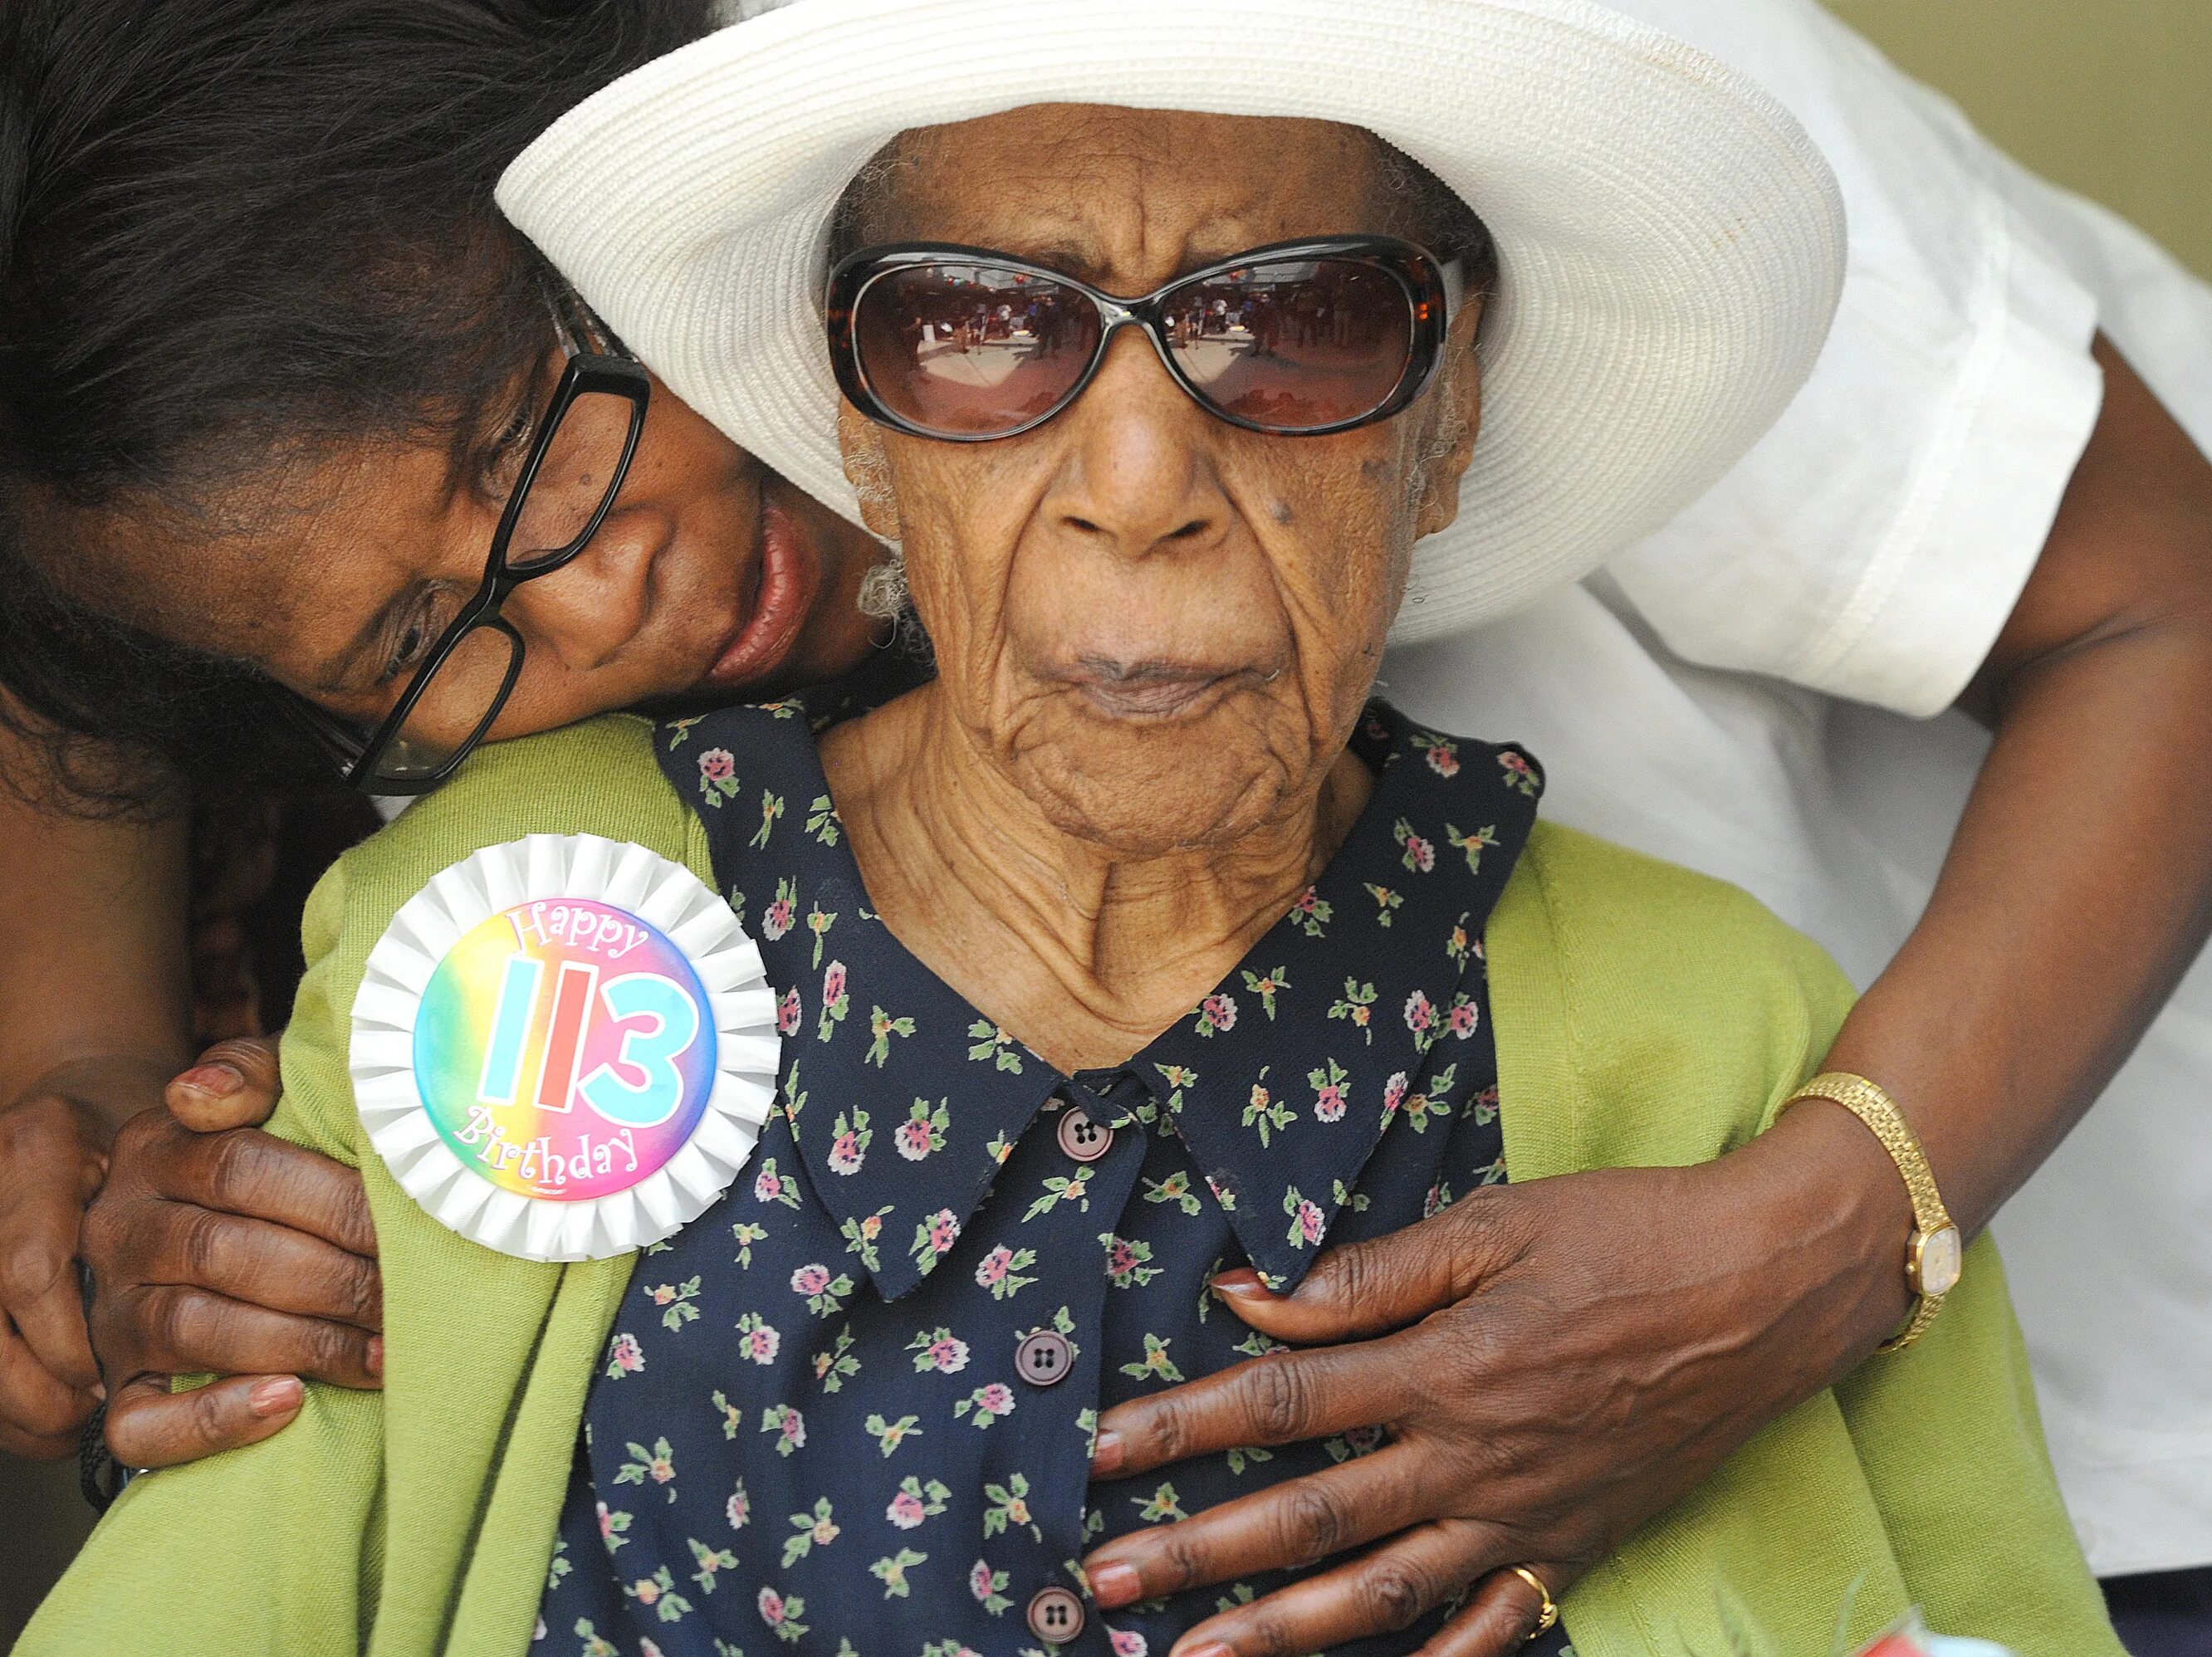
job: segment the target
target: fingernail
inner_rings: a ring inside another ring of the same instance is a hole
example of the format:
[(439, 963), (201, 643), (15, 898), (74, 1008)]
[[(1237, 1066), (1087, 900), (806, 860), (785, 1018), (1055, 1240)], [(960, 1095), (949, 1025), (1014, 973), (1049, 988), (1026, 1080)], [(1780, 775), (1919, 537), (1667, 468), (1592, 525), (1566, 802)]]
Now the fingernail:
[(1251, 1299), (1279, 1299), (1266, 1288), (1255, 1269), (1246, 1267), (1233, 1269), (1216, 1275), (1212, 1281), (1212, 1289), (1225, 1297)]
[(296, 1377), (283, 1376), (268, 1379), (255, 1386), (249, 1395), (249, 1406), (255, 1416), (264, 1418), (284, 1413), (297, 1407), (303, 1395), (302, 1382)]
[(90, 1390), (93, 1397), (99, 1402), (105, 1402), (108, 1397), (107, 1391), (103, 1383), (96, 1381)]
[(185, 1072), (177, 1079), (183, 1085), (193, 1090), (220, 1098), (233, 1095), (245, 1084), (241, 1071), (228, 1064), (216, 1063), (199, 1065)]
[(1136, 1569), (1127, 1563), (1110, 1563), (1087, 1568), (1086, 1576), (1093, 1598), (1102, 1609), (1111, 1610), (1133, 1602), (1142, 1596), (1142, 1581)]
[(1094, 1478), (1110, 1476), (1122, 1463), (1126, 1452), (1125, 1442), (1118, 1432), (1108, 1429), (1097, 1434), (1092, 1448), (1091, 1471)]
[(380, 1376), (383, 1375), (385, 1358), (385, 1344), (382, 1336), (371, 1337), (368, 1344), (366, 1358), (367, 1367), (371, 1374)]
[(1236, 1657), (1232, 1648), (1224, 1642), (1210, 1641), (1201, 1646), (1172, 1653), (1170, 1657)]

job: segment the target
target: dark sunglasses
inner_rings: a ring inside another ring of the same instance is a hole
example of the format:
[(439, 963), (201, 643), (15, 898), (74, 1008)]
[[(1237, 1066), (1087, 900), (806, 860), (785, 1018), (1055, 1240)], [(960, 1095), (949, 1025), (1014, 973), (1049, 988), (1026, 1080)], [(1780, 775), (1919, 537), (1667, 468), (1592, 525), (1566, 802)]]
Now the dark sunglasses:
[(1116, 331), (1141, 327), (1174, 380), (1209, 413), (1238, 428), (1272, 435), (1322, 436), (1389, 418), (1418, 399), (1434, 376), (1462, 288), (1462, 267), (1395, 237), (1357, 236), (1273, 244), (1205, 267), (1139, 299), (1118, 299), (1054, 270), (987, 250), (937, 244), (897, 244), (864, 249), (840, 261), (830, 275), (826, 308), (832, 363), (844, 396), (874, 421), (914, 435), (960, 442), (991, 441), (1030, 431), (1068, 408), (1096, 376)]
[(647, 372), (583, 302), (563, 292), (552, 296), (556, 323), (568, 360), (544, 413), (490, 543), (482, 582), (434, 642), (389, 713), (373, 730), (366, 730), (297, 696), (285, 695), (284, 703), (350, 786), (377, 795), (426, 793), (448, 778), (484, 738), (510, 697), (524, 663), (525, 641), (501, 610), (517, 587), (568, 566), (587, 547), (612, 509), (635, 454), (651, 397)]

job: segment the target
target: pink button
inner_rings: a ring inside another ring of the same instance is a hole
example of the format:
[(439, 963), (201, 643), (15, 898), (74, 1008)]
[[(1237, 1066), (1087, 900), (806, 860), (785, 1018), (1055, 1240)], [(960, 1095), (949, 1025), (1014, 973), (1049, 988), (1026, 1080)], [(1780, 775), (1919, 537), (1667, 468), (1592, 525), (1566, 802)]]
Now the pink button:
[(1081, 1599), (1066, 1587), (1055, 1586), (1042, 1589), (1032, 1597), (1027, 1607), (1027, 1622), (1032, 1635), (1048, 1644), (1066, 1644), (1080, 1636), (1087, 1617)]
[(1014, 1363), (1018, 1376), (1035, 1386), (1048, 1387), (1061, 1382), (1072, 1370), (1074, 1354), (1071, 1343), (1056, 1331), (1041, 1330), (1028, 1335), (1018, 1344)]
[(1114, 1131), (1096, 1122), (1079, 1107), (1071, 1105), (1060, 1114), (1057, 1131), (1058, 1142), (1064, 1153), (1072, 1160), (1082, 1164), (1096, 1162), (1108, 1154), (1114, 1142)]

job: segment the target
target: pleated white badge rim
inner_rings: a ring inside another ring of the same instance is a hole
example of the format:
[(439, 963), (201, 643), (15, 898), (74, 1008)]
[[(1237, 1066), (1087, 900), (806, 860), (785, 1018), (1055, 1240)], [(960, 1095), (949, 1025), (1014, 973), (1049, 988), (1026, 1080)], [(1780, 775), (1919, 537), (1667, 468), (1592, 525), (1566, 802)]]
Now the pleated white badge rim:
[[(743, 1171), (773, 1106), (782, 1045), (759, 950), (726, 902), (689, 870), (641, 846), (591, 835), (538, 835), (482, 850), (441, 871), (399, 909), (371, 952), (353, 1005), (349, 1066), (356, 1102), (371, 1145), (407, 1195), (447, 1229), (500, 1253), (550, 1263), (605, 1259), (635, 1251), (670, 1237), (710, 1207)], [(575, 1201), (538, 1199), (501, 1187), (464, 1162), (441, 1137), (419, 1089), (413, 1060), (416, 1011), (441, 961), (476, 926), (521, 904), (560, 898), (590, 900), (626, 911), (655, 927), (688, 959), (707, 995), (716, 1043), (715, 1071), (708, 1102), (687, 1142), (641, 1182), (611, 1195)]]

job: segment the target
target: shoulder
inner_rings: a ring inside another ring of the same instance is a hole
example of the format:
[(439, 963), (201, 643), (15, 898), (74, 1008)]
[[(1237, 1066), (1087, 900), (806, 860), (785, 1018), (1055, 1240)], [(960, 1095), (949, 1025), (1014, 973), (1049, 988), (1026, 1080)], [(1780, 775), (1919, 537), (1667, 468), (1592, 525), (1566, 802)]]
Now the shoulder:
[(1584, 967), (1597, 965), (1593, 956), (1633, 962), (1642, 972), (1655, 962), (1673, 962), (1681, 974), (1709, 979), (1738, 967), (1755, 975), (1838, 980), (1842, 975), (1818, 944), (1783, 921), (1753, 896), (1734, 884), (1575, 829), (1540, 822), (1533, 832), (1516, 879), (1533, 888), (1527, 897), (1540, 903), (1561, 944)]
[(536, 834), (592, 834), (638, 843), (674, 861), (685, 861), (692, 815), (663, 779), (654, 759), (654, 725), (639, 716), (615, 713), (549, 732), (489, 744), (471, 758), (454, 779), (414, 804), (386, 828), (347, 853), (325, 881), (343, 892), (349, 930), (382, 920), (441, 871), (483, 848)]
[(344, 856), (323, 876), (309, 897), (301, 932), (307, 968), (282, 1047), (285, 1101), (270, 1129), (334, 1155), (358, 1154), (346, 1054), (352, 1007), (370, 953), (400, 907), (441, 872), (484, 848), (537, 834), (586, 833), (640, 844), (708, 877), (703, 835), (653, 762), (653, 725), (636, 716), (614, 714), (541, 735), (489, 744), (470, 759), (456, 777)]
[(1492, 919), (1486, 940), (1503, 1083), (1525, 1077), (1518, 1098), (1525, 1126), (1532, 1113), (1550, 1124), (1531, 1173), (1608, 1163), (1702, 1160), (1758, 1132), (1826, 1053), (1853, 1000), (1850, 984), (1822, 949), (1735, 886), (1571, 830), (1539, 825)]

